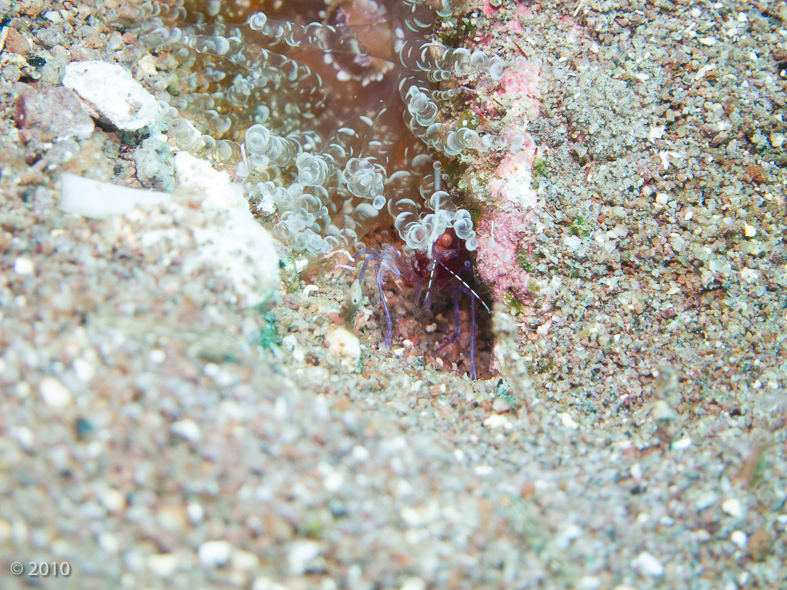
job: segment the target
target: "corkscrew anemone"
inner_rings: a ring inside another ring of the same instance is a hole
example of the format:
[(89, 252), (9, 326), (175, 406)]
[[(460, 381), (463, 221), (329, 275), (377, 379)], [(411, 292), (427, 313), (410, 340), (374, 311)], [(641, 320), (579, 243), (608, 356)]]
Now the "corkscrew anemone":
[[(159, 92), (177, 112), (169, 131), (177, 146), (225, 166), (235, 166), (249, 196), (261, 212), (275, 213), (274, 235), (294, 251), (311, 258), (342, 249), (366, 253), (362, 276), (372, 260), (388, 323), (386, 345), (391, 341), (391, 321), (381, 286), (385, 272), (400, 273), (420, 290), (426, 288), (424, 303), (428, 309), (438, 288), (450, 291), (455, 302), (460, 293), (470, 293), (474, 312), (478, 298), (459, 274), (469, 266), (467, 253), (476, 250), (478, 242), (469, 211), (456, 207), (439, 162), (463, 152), (519, 151), (525, 143), (523, 134), (494, 135), (482, 126), (470, 128), (448, 115), (441, 104), (460, 101), (474, 79), (482, 75), (500, 81), (510, 63), (478, 50), (446, 47), (432, 39), (437, 19), (453, 15), (464, 3), (456, 0), (392, 0), (258, 1), (176, 0), (131, 4), (119, 9), (115, 22), (135, 25), (140, 45), (158, 53), (168, 86)], [(390, 245), (374, 251), (362, 242), (369, 231), (388, 227), (394, 231), (400, 250)]]

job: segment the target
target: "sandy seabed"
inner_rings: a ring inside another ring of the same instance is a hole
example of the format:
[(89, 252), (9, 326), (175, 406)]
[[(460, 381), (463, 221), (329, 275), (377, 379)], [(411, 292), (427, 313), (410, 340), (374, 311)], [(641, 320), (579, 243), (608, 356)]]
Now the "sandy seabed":
[[(406, 294), (389, 285), (396, 330), (391, 350), (382, 347), (384, 323), (371, 282), (353, 328), (357, 343), (335, 327), (349, 282), (283, 269), (279, 303), (258, 305), (240, 297), (227, 270), (194, 261), (202, 230), (223, 221), (191, 197), (97, 221), (60, 210), (60, 174), (68, 172), (137, 187), (132, 146), (106, 125), (93, 128), (89, 118), (59, 93), (65, 63), (88, 60), (127, 64), (143, 59), (133, 37), (107, 27), (104, 2), (55, 3), (48, 0), (0, 1), (6, 40), (0, 61), (0, 585), (4, 588), (213, 588), (284, 589), (567, 588), (580, 590), (787, 588), (787, 414), (787, 277), (785, 197), (787, 10), (782, 2), (755, 9), (751, 3), (603, 2), (486, 5), (468, 13), (488, 48), (522, 52), (541, 63), (538, 118), (527, 123), (534, 142), (549, 147), (533, 183), (539, 198), (527, 257), (515, 261), (534, 283), (532, 302), (500, 311), (492, 338), (479, 344), (484, 380), (473, 382), (448, 370), (466, 354), (458, 345), (445, 362), (422, 353), (450, 331), (450, 312), (434, 336), (414, 319)], [(468, 193), (484, 203), (483, 174), (468, 173), (463, 183)], [(19, 123), (19, 106), (24, 94), (33, 119)], [(152, 91), (156, 69), (134, 73)], [(488, 371), (493, 355), (500, 373)]]

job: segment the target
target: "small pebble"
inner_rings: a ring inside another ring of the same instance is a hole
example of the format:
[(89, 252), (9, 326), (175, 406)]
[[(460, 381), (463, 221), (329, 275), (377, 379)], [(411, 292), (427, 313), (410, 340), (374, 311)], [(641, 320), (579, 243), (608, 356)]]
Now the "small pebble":
[(652, 577), (660, 577), (664, 575), (664, 567), (658, 559), (648, 552), (641, 552), (635, 560), (634, 567), (638, 569), (645, 574)]
[(278, 584), (266, 577), (257, 577), (252, 586), (252, 590), (289, 590), (286, 588)]
[(703, 543), (708, 541), (712, 538), (709, 532), (703, 529), (697, 529), (693, 534), (694, 537), (698, 542)]
[(713, 505), (717, 502), (719, 497), (717, 493), (711, 492), (706, 492), (698, 497), (695, 503), (696, 510), (699, 512)]
[(338, 326), (332, 326), (328, 331), (324, 340), (324, 345), (328, 350), (329, 357), (340, 361), (342, 365), (348, 368), (355, 366), (359, 359), (361, 352), (359, 339), (347, 330)]
[(148, 357), (151, 362), (155, 364), (162, 364), (166, 359), (166, 354), (162, 350), (156, 349), (152, 349), (149, 353)]
[(503, 427), (511, 428), (511, 424), (505, 416), (498, 414), (492, 414), (483, 421), (484, 426), (488, 428), (493, 429)]
[(118, 554), (120, 547), (120, 542), (117, 536), (109, 532), (103, 532), (98, 537), (98, 544), (105, 553), (112, 554)]
[(9, 540), (12, 536), (12, 526), (7, 520), (0, 519), (0, 543), (3, 543)]
[(197, 524), (203, 520), (204, 514), (204, 510), (198, 503), (193, 502), (188, 505), (186, 510), (189, 518), (192, 524)]
[(492, 404), (492, 408), (494, 412), (500, 413), (504, 413), (512, 409), (509, 404), (504, 398), (496, 397)]
[(401, 587), (401, 590), (426, 590), (426, 583), (419, 577), (412, 577), (407, 579)]
[(171, 149), (162, 134), (155, 134), (143, 142), (134, 152), (134, 159), (136, 170), (136, 176), (144, 187), (158, 191), (171, 192), (175, 187), (175, 175), (174, 161)]
[(564, 240), (566, 247), (573, 251), (577, 250), (581, 246), (582, 242), (580, 238), (576, 236), (571, 235), (565, 237)]
[(198, 550), (198, 558), (200, 563), (203, 567), (210, 568), (222, 567), (229, 561), (232, 550), (232, 546), (226, 541), (221, 540), (219, 541), (209, 541), (202, 544)]
[(18, 54), (26, 54), (31, 50), (30, 45), (26, 38), (13, 28), (8, 28), (4, 47), (6, 51)]
[(162, 577), (168, 577), (175, 573), (179, 565), (179, 559), (176, 554), (167, 553), (163, 554), (157, 554), (148, 556), (147, 561), (148, 568), (156, 575)]
[(19, 427), (14, 427), (9, 430), (9, 434), (16, 439), (22, 449), (29, 453), (33, 450), (35, 438), (31, 429), (25, 426), (17, 426)]
[(601, 579), (597, 577), (593, 576), (585, 576), (579, 579), (579, 590), (597, 590), (601, 587), (602, 583)]
[(559, 415), (561, 419), (561, 423), (566, 427), (570, 429), (577, 429), (579, 426), (573, 418), (567, 413), (561, 413), (557, 415)]
[(44, 377), (39, 386), (39, 391), (46, 404), (54, 408), (61, 408), (67, 406), (72, 402), (73, 398), (71, 393), (60, 381), (53, 377)]
[(305, 572), (309, 562), (319, 556), (321, 549), (319, 544), (313, 541), (299, 540), (292, 544), (288, 552), (288, 562), (290, 573), (295, 576), (301, 575)]
[(32, 275), (34, 272), (34, 267), (33, 263), (30, 259), (24, 258), (16, 258), (14, 265), (14, 272), (21, 275)]
[(106, 509), (111, 512), (118, 512), (124, 509), (126, 505), (126, 499), (124, 494), (118, 490), (113, 488), (104, 488), (99, 495), (99, 500)]
[(743, 508), (741, 502), (736, 498), (729, 498), (723, 502), (722, 507), (723, 512), (734, 518), (738, 519), (743, 516)]
[(353, 459), (358, 462), (363, 462), (369, 459), (370, 454), (368, 450), (364, 447), (360, 445), (357, 445), (353, 447), (351, 454)]
[(731, 534), (730, 538), (733, 543), (737, 546), (742, 549), (746, 548), (748, 542), (748, 538), (746, 534), (740, 530), (736, 530)]
[(192, 419), (186, 419), (173, 423), (170, 428), (172, 433), (181, 437), (193, 443), (199, 441), (201, 437), (201, 432), (199, 427)]
[(341, 488), (344, 482), (344, 476), (340, 472), (336, 471), (324, 478), (323, 483), (324, 488), (329, 492), (333, 493), (338, 492)]
[(85, 383), (90, 381), (94, 378), (96, 371), (94, 366), (89, 362), (81, 358), (79, 358), (74, 360), (73, 365), (74, 372), (79, 380)]
[(581, 527), (574, 523), (569, 523), (562, 527), (558, 533), (554, 538), (554, 545), (561, 551), (566, 551), (571, 546), (572, 542), (581, 537), (583, 534)]
[(668, 422), (675, 419), (677, 415), (673, 408), (664, 400), (658, 400), (654, 402), (651, 415), (655, 421), (662, 422)]
[(642, 466), (638, 463), (636, 463), (631, 466), (630, 471), (631, 476), (634, 480), (639, 481), (642, 479), (643, 475)]
[(247, 551), (237, 549), (233, 549), (231, 556), (231, 568), (238, 570), (251, 570), (256, 569), (259, 565), (259, 558), (254, 553)]
[(171, 531), (180, 531), (184, 526), (183, 511), (178, 507), (164, 507), (158, 512), (157, 519), (162, 528)]

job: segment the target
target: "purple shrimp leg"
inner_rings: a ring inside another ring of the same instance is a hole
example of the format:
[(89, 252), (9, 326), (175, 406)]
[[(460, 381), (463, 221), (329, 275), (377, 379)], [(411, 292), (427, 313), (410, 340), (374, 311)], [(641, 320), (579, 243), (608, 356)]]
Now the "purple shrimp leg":
[(392, 339), (392, 320), (385, 296), (383, 290), (382, 272), (380, 270), (380, 266), (378, 263), (375, 267), (377, 274), (377, 282), (381, 301), (387, 323), (387, 330), (385, 340), (385, 346), (390, 347)]
[(396, 277), (400, 277), (401, 273), (395, 264), (391, 262), (388, 258), (381, 256), (380, 261), (375, 267), (376, 273), (376, 278), (380, 295), (381, 301), (387, 322), (387, 329), (385, 341), (385, 346), (390, 347), (392, 339), (392, 320), (385, 296), (383, 291), (384, 275), (386, 272), (390, 272)]
[(435, 281), (430, 278), (427, 288), (427, 290), (422, 306), (425, 309), (430, 311), (432, 303), (437, 287), (437, 281)]
[(419, 306), (419, 302), (421, 290), (423, 286), (423, 281), (419, 278), (416, 280), (413, 301), (414, 305), (417, 307)]
[(476, 380), (477, 376), (475, 358), (476, 331), (477, 299), (474, 293), (471, 297), (471, 331), (470, 354), (471, 373), (470, 375), (472, 380)]
[[(470, 358), (471, 370), (470, 375), (472, 380), (477, 380), (477, 374), (475, 360), (476, 329), (477, 303), (479, 300), (486, 310), (491, 313), (485, 302), (461, 279), (459, 279), (464, 286), (460, 288), (471, 296), (471, 329)], [(465, 261), (464, 265), (464, 269), (470, 273), (471, 277), (476, 278), (470, 261)]]
[(385, 347), (390, 347), (392, 339), (392, 320), (383, 289), (384, 278), (385, 272), (391, 272), (397, 277), (401, 276), (401, 273), (394, 263), (384, 256), (384, 252), (379, 252), (369, 249), (363, 249), (356, 253), (356, 257), (363, 254), (367, 254), (358, 277), (359, 282), (363, 281), (370, 259), (374, 262), (375, 277), (377, 283), (381, 301), (387, 323), (387, 328), (385, 342)]
[(375, 251), (370, 249), (365, 248), (358, 251), (355, 255), (355, 259), (362, 255), (368, 255), (365, 259), (360, 272), (358, 278), (359, 283), (362, 283), (369, 261), (372, 260), (376, 261), (379, 265), (381, 259), (379, 253)]
[(458, 296), (459, 286), (455, 287), (451, 287), (454, 312), (454, 333), (447, 342), (442, 345), (435, 351), (435, 355), (437, 355), (444, 349), (456, 341), (461, 334), (460, 315), (459, 300)]
[(470, 353), (470, 376), (472, 380), (477, 380), (477, 374), (475, 360), (476, 328), (477, 302), (477, 297), (473, 291), (463, 286), (458, 285), (451, 288), (455, 319), (454, 332), (450, 339), (435, 351), (435, 355), (439, 355), (442, 350), (457, 340), (461, 333), (459, 302), (458, 297), (460, 291), (468, 293), (471, 297), (471, 330)]
[[(472, 290), (466, 282), (461, 279), (459, 279), (467, 290), (466, 292), (470, 294), (474, 301), (476, 300), (480, 301), (481, 305), (485, 308), (487, 312), (491, 314), (491, 311), (487, 305), (474, 290)], [(475, 273), (471, 264), (470, 261), (465, 261), (464, 266), (464, 270), (468, 271), (471, 277), (475, 280)]]

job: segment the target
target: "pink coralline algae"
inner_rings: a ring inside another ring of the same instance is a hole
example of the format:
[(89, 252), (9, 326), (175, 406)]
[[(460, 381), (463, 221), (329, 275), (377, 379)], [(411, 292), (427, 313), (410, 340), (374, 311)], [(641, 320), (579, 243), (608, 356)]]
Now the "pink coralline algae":
[(529, 285), (532, 278), (519, 261), (525, 259), (530, 248), (529, 244), (535, 237), (533, 230), (535, 216), (533, 212), (542, 206), (542, 201), (532, 186), (532, 172), (535, 160), (543, 152), (524, 129), (527, 122), (538, 116), (540, 91), (541, 61), (519, 57), (512, 68), (507, 69), (500, 81), (500, 88), (494, 93), (495, 99), (484, 104), (490, 108), (493, 102), (504, 105), (507, 111), (501, 135), (516, 135), (524, 140), (519, 152), (504, 155), (485, 182), (488, 209), (478, 228), (479, 245), (476, 263), (479, 278), (489, 287), (495, 300), (504, 302), (513, 297), (525, 301), (531, 298)]
[(511, 203), (520, 207), (524, 210), (535, 208), (538, 203), (537, 195), (531, 186), (532, 182), (532, 170), (536, 152), (536, 147), (530, 135), (525, 133), (525, 142), (522, 151), (515, 154), (509, 154), (505, 156), (495, 171), (495, 177), (488, 183), (491, 196), (497, 199), (502, 197), (506, 203)]
[(532, 60), (518, 59), (515, 64), (515, 67), (506, 71), (500, 81), (501, 90), (497, 94), (505, 94), (513, 97), (513, 102), (526, 100), (529, 104), (537, 104), (536, 98), (540, 95), (539, 86), (541, 65), (538, 60)]
[(529, 249), (529, 238), (533, 236), (532, 227), (534, 220), (532, 213), (525, 214), (517, 210), (512, 212), (500, 212), (489, 215), (483, 219), (479, 226), (479, 232), (483, 237), (479, 242), (477, 258), (477, 270), (482, 281), (490, 287), (495, 300), (503, 302), (509, 297), (513, 296), (526, 301), (529, 293), (530, 275), (520, 264), (521, 257), (527, 257)]
[(492, 6), (490, 1), (486, 0), (482, 9), (483, 12), (485, 16), (489, 17), (493, 16), (497, 13), (497, 9), (493, 7)]

